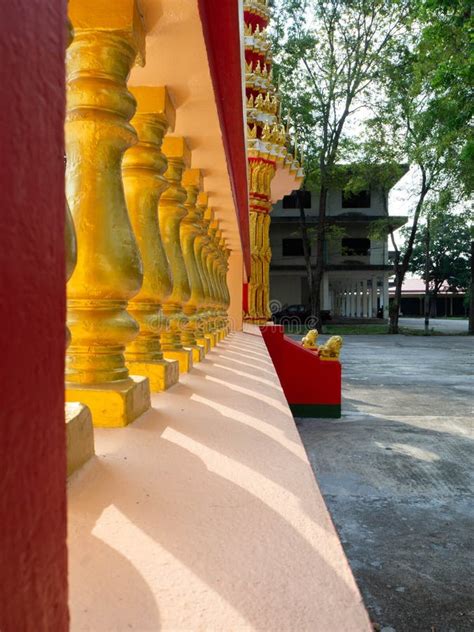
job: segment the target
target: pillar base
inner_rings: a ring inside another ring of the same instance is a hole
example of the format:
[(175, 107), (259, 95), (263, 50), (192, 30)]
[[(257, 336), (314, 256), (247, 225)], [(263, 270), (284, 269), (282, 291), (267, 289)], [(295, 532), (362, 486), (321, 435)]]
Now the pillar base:
[(94, 427), (123, 427), (127, 425), (149, 409), (151, 405), (150, 398), (150, 386), (147, 377), (131, 376), (128, 379), (101, 385), (66, 384), (66, 401), (71, 402), (80, 402), (86, 404), (91, 410)]
[(151, 392), (158, 392), (166, 390), (175, 384), (179, 381), (179, 364), (177, 360), (164, 359), (160, 361), (148, 362), (127, 361), (127, 366), (132, 374), (147, 377), (149, 380)]
[(179, 373), (185, 373), (190, 371), (193, 365), (193, 353), (191, 349), (187, 347), (185, 348), (174, 350), (167, 350), (162, 352), (166, 360), (177, 360), (179, 364)]
[(289, 404), (292, 413), (294, 417), (317, 418), (341, 418), (341, 404)]
[(197, 344), (195, 345), (190, 345), (185, 348), (190, 349), (191, 349), (192, 353), (193, 360), (193, 364), (201, 362), (204, 359), (205, 355), (205, 347)]
[(204, 336), (200, 338), (196, 338), (198, 345), (204, 348), (204, 353), (205, 355), (209, 352), (211, 348), (211, 344), (209, 338), (208, 338)]
[(67, 445), (67, 475), (68, 477), (75, 471), (81, 467), (95, 454), (94, 449), (94, 440), (92, 418), (90, 411), (87, 407), (77, 402), (65, 403), (65, 414)]
[(217, 332), (210, 332), (206, 334), (206, 338), (209, 340), (211, 349), (212, 348), (215, 347), (218, 341), (218, 339), (216, 333)]

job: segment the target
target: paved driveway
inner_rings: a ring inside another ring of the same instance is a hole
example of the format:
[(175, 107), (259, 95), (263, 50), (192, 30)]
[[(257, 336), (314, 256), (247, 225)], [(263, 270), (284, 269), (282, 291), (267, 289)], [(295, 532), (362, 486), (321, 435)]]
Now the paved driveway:
[(461, 632), (474, 630), (473, 569), (473, 452), (474, 338), (467, 337), (346, 336), (343, 352), (344, 410), (342, 420), (298, 420), (299, 430), (372, 618), (387, 632)]
[[(429, 325), (430, 329), (433, 329), (437, 332), (455, 334), (467, 333), (468, 329), (468, 319), (460, 319), (462, 320), (454, 319), (430, 318)], [(414, 329), (424, 330), (424, 318), (400, 318), (400, 325)]]

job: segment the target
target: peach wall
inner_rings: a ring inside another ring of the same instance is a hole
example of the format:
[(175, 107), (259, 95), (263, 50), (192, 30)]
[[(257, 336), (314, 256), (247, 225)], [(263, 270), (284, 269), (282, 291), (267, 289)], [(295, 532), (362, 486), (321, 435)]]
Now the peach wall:
[(70, 610), (72, 631), (93, 630), (97, 632), (135, 630), (238, 632), (252, 630), (275, 632), (367, 632), (371, 629), (364, 606), (319, 489), (259, 331), (254, 329), (247, 333), (234, 333), (217, 346), (174, 387), (152, 397), (153, 409), (125, 429), (96, 429), (96, 457), (69, 481)]
[(204, 38), (197, 0), (142, 0), (147, 33), (146, 42), (146, 64), (142, 67), (134, 66), (128, 82), (133, 86), (166, 86), (176, 109), (176, 124), (172, 135), (185, 136), (192, 152), (191, 167), (201, 169), (204, 177), (204, 189), (209, 195), (209, 203), (215, 213), (230, 248), (241, 249), (238, 212), (235, 207), (226, 156)]

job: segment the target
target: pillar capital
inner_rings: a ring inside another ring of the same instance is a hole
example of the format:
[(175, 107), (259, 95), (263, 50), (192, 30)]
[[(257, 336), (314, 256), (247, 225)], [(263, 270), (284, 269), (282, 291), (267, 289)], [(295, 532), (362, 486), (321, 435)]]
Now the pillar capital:
[(69, 0), (68, 7), (69, 16), (76, 34), (80, 31), (101, 32), (117, 32), (124, 39), (128, 40), (136, 51), (136, 61), (143, 66), (145, 61), (145, 29), (144, 20), (136, 0), (114, 0), (112, 9), (109, 0)]
[(199, 206), (203, 207), (203, 211), (204, 210), (208, 207), (209, 203), (209, 196), (207, 192), (201, 191), (198, 196), (198, 198), (197, 202)]
[(196, 188), (198, 193), (197, 200), (199, 195), (199, 191), (203, 186), (203, 177), (201, 169), (186, 169), (183, 175), (183, 186), (186, 188), (191, 187)]
[(213, 208), (208, 206), (205, 211), (204, 216), (204, 221), (206, 222), (208, 229), (214, 221), (215, 214)]
[(163, 143), (163, 151), (168, 159), (175, 159), (181, 161), (183, 164), (183, 168), (189, 168), (191, 164), (191, 152), (185, 138), (181, 137), (166, 136)]
[(215, 238), (220, 226), (220, 220), (215, 217), (215, 214), (213, 214), (213, 218), (210, 222), (210, 226), (209, 228), (213, 238), (214, 240)]
[(176, 118), (176, 110), (166, 87), (133, 86), (128, 88), (137, 101), (137, 107), (136, 114), (140, 115), (144, 115), (148, 114), (160, 117), (165, 120), (170, 131), (174, 130)]

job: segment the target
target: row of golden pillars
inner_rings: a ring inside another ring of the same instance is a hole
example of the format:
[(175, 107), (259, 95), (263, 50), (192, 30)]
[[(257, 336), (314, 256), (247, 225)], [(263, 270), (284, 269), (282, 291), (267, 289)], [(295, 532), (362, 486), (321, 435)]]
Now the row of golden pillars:
[(227, 311), (229, 296), (226, 279), (230, 252), (203, 188), (201, 170), (191, 168), (191, 154), (185, 138), (166, 135), (174, 128), (176, 112), (165, 87), (127, 87), (127, 79), (133, 65), (144, 58), (145, 36), (135, 0), (121, 0), (112, 21), (105, 12), (88, 11), (82, 0), (69, 0), (69, 13), (74, 31), (67, 53), (66, 173), (68, 265), (68, 316), (69, 342), (66, 354), (66, 401), (88, 405), (95, 426), (124, 426), (150, 407), (150, 391), (163, 391), (178, 381), (180, 372), (186, 372), (228, 333)]

